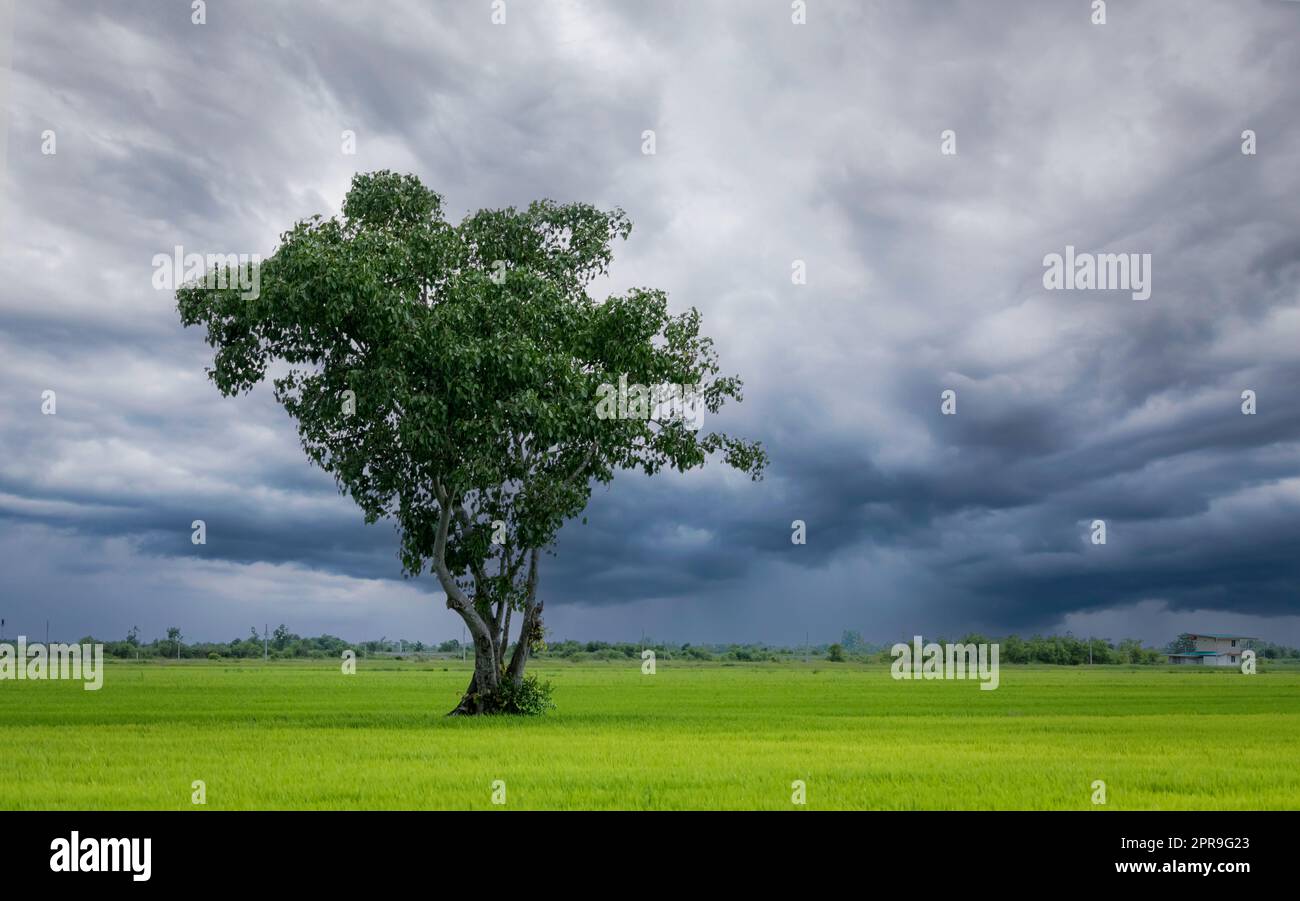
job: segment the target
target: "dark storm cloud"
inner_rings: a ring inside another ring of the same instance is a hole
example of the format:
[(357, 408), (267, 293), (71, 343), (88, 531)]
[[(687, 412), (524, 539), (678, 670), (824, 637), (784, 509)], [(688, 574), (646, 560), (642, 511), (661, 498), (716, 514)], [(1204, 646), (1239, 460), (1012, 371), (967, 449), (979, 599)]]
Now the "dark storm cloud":
[[(57, 615), (70, 631), (161, 630), (180, 606), (191, 631), (244, 633), (250, 620), (290, 618), (298, 631), (456, 635), (430, 579), (400, 581), (391, 525), (370, 525), (301, 454), (293, 425), (264, 390), (224, 400), (202, 376), (212, 352), (178, 324), (171, 295), (149, 285), (153, 254), (185, 250), (271, 254), (279, 232), (311, 213), (334, 214), (355, 170), (411, 170), (445, 196), (448, 215), (546, 197), (624, 207), (636, 224), (597, 296), (642, 284), (666, 289), (675, 308), (699, 306), (728, 371), (744, 377), (746, 401), (707, 425), (764, 441), (774, 465), (758, 485), (720, 470), (647, 479), (632, 473), (596, 490), (585, 523), (567, 526), (543, 574), (549, 622), (563, 634), (798, 641), (856, 627), (878, 641), (917, 631), (1099, 628), (1164, 641), (1170, 628), (1245, 628), (1300, 642), (1297, 562), (1300, 339), (1300, 119), (1300, 3), (1111, 3), (1107, 25), (1091, 26), (1086, 4), (809, 4), (807, 26), (790, 25), (788, 4), (554, 2), (507, 4), (508, 24), (492, 26), (489, 3), (209, 4), (207, 26), (191, 25), (189, 4), (41, 4), (18, 9), (9, 84), (6, 245), (0, 277), (0, 545), (11, 559), (10, 621)], [(1153, 293), (1044, 291), (1042, 257), (1077, 250), (1152, 254)], [(57, 391), (58, 415), (39, 415), (43, 390)], [(939, 154), (942, 130), (956, 131), (958, 154)], [(190, 544), (191, 520), (206, 521), (208, 544)], [(1107, 521), (1107, 545), (1088, 541), (1093, 519)], [(1258, 155), (1239, 152), (1245, 128), (1258, 133)], [(43, 130), (57, 132), (58, 155), (40, 154)], [(958, 414), (939, 412), (944, 389), (957, 391)], [(1240, 414), (1244, 389), (1258, 393), (1258, 414)], [(657, 155), (641, 155), (643, 130), (656, 130)], [(808, 544), (790, 544), (792, 521), (806, 522)], [(805, 261), (807, 285), (791, 285), (792, 261)], [(341, 153), (342, 131), (356, 132), (357, 155)]]

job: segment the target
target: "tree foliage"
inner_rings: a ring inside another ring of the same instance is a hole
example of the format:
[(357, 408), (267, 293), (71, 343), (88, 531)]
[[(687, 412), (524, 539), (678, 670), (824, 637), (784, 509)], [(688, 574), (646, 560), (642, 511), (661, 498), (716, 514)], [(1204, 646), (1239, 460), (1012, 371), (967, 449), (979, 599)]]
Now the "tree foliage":
[[(714, 432), (697, 432), (683, 417), (599, 418), (594, 407), (602, 384), (693, 385), (710, 415), (741, 394), (741, 380), (722, 374), (696, 309), (671, 315), (664, 292), (640, 288), (598, 302), (586, 292), (593, 278), (608, 272), (614, 238), (626, 239), (632, 226), (621, 210), (603, 211), (583, 203), (534, 202), (525, 209), (482, 210), (453, 225), (443, 218), (442, 199), (413, 176), (378, 172), (356, 175), (338, 218), (310, 217), (283, 234), (277, 251), (261, 265), (259, 296), (241, 296), (239, 288), (190, 283), (176, 293), (183, 324), (204, 326), (215, 353), (208, 376), (227, 397), (249, 391), (273, 370), (274, 395), (296, 422), (304, 450), (361, 508), (368, 523), (389, 517), (399, 529), (403, 573), (433, 572), (474, 640), (476, 672), (459, 712), (499, 709), (502, 681), (520, 689), (530, 649), (542, 639), (541, 602), (537, 595), (539, 553), (553, 543), (562, 525), (585, 509), (594, 483), (609, 483), (618, 470), (690, 470), (712, 455), (757, 479), (767, 463), (761, 446)], [(522, 614), (514, 656), (505, 662), (513, 613)]]

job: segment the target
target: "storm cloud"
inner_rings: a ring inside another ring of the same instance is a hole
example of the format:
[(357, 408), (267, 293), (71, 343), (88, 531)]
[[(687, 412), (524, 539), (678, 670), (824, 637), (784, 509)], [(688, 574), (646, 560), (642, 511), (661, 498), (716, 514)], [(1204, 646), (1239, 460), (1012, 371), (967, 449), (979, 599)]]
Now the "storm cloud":
[[(725, 370), (745, 379), (745, 400), (706, 424), (764, 442), (773, 464), (759, 484), (715, 465), (686, 475), (624, 475), (595, 492), (585, 521), (567, 525), (542, 574), (549, 625), (557, 637), (800, 642), (856, 629), (877, 642), (921, 632), (1072, 630), (1166, 642), (1178, 630), (1231, 630), (1300, 643), (1300, 205), (1300, 2), (1155, 0), (1112, 3), (1102, 26), (1083, 2), (808, 2), (806, 24), (792, 24), (790, 3), (506, 2), (506, 24), (493, 24), (491, 2), (208, 3), (205, 24), (193, 24), (190, 2), (0, 4), (0, 44), (9, 44), (0, 301), (0, 537), (7, 632), (118, 635), (138, 624), (148, 636), (178, 622), (194, 638), (229, 639), (269, 620), (305, 633), (443, 638), (461, 634), (432, 577), (401, 580), (392, 525), (372, 525), (300, 451), (294, 426), (265, 389), (224, 400), (204, 377), (211, 355), (198, 332), (181, 329), (171, 293), (151, 286), (153, 255), (173, 250), (271, 255), (281, 232), (311, 214), (335, 215), (355, 171), (410, 171), (443, 195), (448, 216), (545, 197), (625, 209), (635, 223), (597, 297), (645, 284), (668, 291), (673, 309), (700, 308)], [(1044, 257), (1066, 250), (1152, 255), (1152, 292), (1045, 289)], [(207, 545), (190, 543), (194, 519), (207, 523)], [(791, 543), (792, 521), (806, 522), (807, 544)], [(42, 415), (44, 391), (56, 392), (57, 414)], [(1091, 541), (1095, 519), (1106, 521), (1106, 544)]]

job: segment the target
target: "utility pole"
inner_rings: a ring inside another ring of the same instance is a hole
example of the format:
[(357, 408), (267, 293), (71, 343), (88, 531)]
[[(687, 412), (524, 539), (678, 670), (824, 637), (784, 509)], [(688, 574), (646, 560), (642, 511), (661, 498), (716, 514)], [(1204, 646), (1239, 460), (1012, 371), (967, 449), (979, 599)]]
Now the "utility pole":
[(47, 618), (46, 622), (45, 637), (45, 643), (48, 650), (49, 642), (49, 621)]
[(264, 624), (264, 662), (269, 660), (268, 637), (267, 639), (269, 628), (269, 623)]

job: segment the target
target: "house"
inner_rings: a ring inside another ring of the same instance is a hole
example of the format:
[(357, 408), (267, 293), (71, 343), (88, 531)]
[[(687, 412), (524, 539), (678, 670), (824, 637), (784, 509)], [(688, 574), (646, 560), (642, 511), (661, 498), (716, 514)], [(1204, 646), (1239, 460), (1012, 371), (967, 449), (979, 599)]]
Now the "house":
[(1194, 642), (1194, 649), (1186, 652), (1168, 654), (1169, 664), (1213, 666), (1235, 666), (1240, 663), (1242, 651), (1248, 647), (1248, 643), (1257, 640), (1247, 636), (1214, 634), (1190, 634), (1186, 636)]

